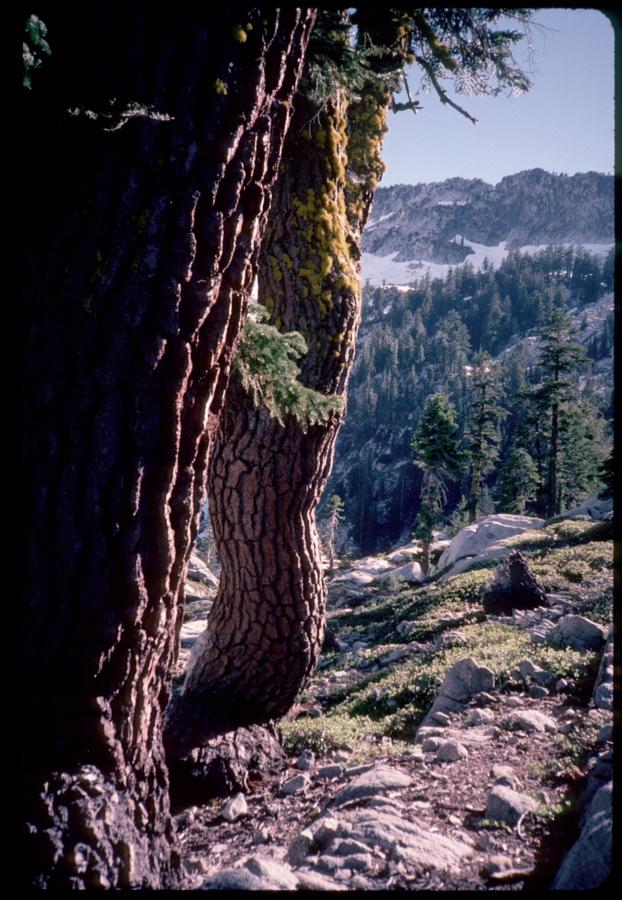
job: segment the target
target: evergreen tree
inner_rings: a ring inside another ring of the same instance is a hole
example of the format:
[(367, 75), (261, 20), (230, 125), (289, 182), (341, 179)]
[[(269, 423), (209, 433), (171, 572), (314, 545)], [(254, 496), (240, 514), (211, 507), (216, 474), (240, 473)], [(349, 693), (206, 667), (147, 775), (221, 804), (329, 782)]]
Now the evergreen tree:
[(332, 578), (334, 572), (335, 552), (335, 540), (338, 527), (343, 518), (344, 512), (344, 505), (340, 496), (334, 493), (329, 499), (326, 507), (327, 517), (324, 546), (329, 559), (329, 573)]
[(432, 396), (426, 405), (411, 446), (416, 454), (415, 464), (424, 471), (420, 499), (420, 508), (415, 524), (415, 537), (422, 542), (422, 568), (424, 575), (428, 574), (430, 567), (430, 551), (432, 540), (432, 532), (443, 511), (446, 498), (446, 479), (455, 479), (459, 477), (462, 461), (458, 438), (458, 427), (455, 417), (455, 410), (445, 396), (439, 394)]
[(537, 466), (530, 454), (523, 448), (514, 448), (507, 457), (500, 470), (496, 487), (499, 504), (503, 512), (521, 514), (525, 513), (526, 504), (535, 499), (539, 480)]
[(562, 310), (555, 310), (543, 328), (541, 338), (542, 343), (539, 364), (544, 376), (540, 385), (530, 393), (534, 404), (536, 417), (546, 417), (548, 436), (546, 483), (546, 506), (543, 510), (548, 518), (561, 512), (558, 477), (558, 470), (560, 459), (560, 427), (564, 427), (577, 394), (577, 387), (571, 378), (577, 369), (585, 361), (585, 349), (573, 340), (574, 330), (566, 313)]
[(469, 518), (470, 522), (475, 521), (481, 511), (483, 489), (485, 476), (489, 473), (498, 457), (500, 437), (499, 423), (505, 412), (499, 404), (502, 393), (500, 366), (484, 353), (479, 353), (470, 372), (471, 399), (465, 435), (466, 450), (469, 462), (470, 480), (468, 499)]

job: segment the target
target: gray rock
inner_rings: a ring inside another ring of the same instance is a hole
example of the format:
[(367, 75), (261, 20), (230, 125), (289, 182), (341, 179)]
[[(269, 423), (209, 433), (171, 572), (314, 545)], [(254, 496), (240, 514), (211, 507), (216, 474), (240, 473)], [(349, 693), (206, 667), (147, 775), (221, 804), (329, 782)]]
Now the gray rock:
[(536, 802), (527, 795), (519, 793), (504, 785), (496, 785), (488, 795), (486, 806), (486, 819), (503, 822), (512, 826), (516, 825), (523, 813), (533, 811), (537, 808)]
[(427, 737), (423, 740), (422, 747), (422, 751), (427, 752), (436, 751), (441, 743), (441, 739), (437, 737)]
[(561, 678), (555, 682), (555, 688), (556, 692), (561, 693), (565, 692), (569, 688), (569, 684), (567, 680), (563, 678)]
[(554, 627), (548, 633), (547, 640), (551, 643), (558, 646), (569, 646), (575, 649), (598, 650), (602, 648), (605, 642), (607, 631), (604, 627), (580, 615), (571, 614), (562, 617)]
[(340, 823), (334, 818), (329, 816), (319, 820), (313, 826), (313, 845), (320, 850), (325, 850), (340, 831)]
[(246, 799), (242, 793), (239, 793), (227, 801), (221, 811), (221, 816), (227, 821), (232, 822), (241, 816), (248, 814), (248, 807)]
[(460, 742), (449, 740), (440, 744), (436, 753), (436, 759), (445, 762), (454, 762), (461, 758), (466, 758), (468, 755), (468, 751)]
[(528, 691), (529, 696), (535, 699), (540, 699), (549, 696), (549, 691), (544, 687), (538, 684), (531, 684)]
[(414, 560), (392, 570), (389, 574), (402, 579), (410, 583), (418, 583), (422, 582), (424, 577), (420, 564)]
[(512, 861), (509, 857), (501, 855), (494, 855), (484, 863), (483, 868), (487, 875), (494, 874), (510, 870), (514, 867)]
[(226, 890), (230, 891), (237, 890), (261, 890), (280, 889), (268, 879), (262, 878), (255, 875), (245, 868), (223, 868), (215, 873), (204, 881), (201, 887), (202, 890)]
[(393, 860), (409, 864), (422, 865), (440, 870), (457, 871), (466, 859), (473, 854), (472, 848), (460, 841), (446, 837), (435, 832), (430, 832), (411, 822), (398, 813), (379, 809), (356, 809), (344, 813), (352, 824), (351, 838), (367, 845), (370, 849), (377, 847), (389, 852)]
[(594, 796), (584, 818), (584, 823), (579, 837), (565, 858), (551, 886), (552, 890), (594, 890), (604, 886), (612, 872), (612, 782), (601, 788)]
[(514, 696), (510, 696), (507, 701), (507, 706), (511, 708), (518, 708), (522, 706), (522, 702), (519, 698)]
[(324, 779), (338, 778), (344, 773), (344, 767), (340, 764), (337, 763), (320, 767), (316, 773), (316, 777)]
[(596, 689), (593, 695), (594, 702), (597, 707), (601, 709), (609, 710), (613, 710), (613, 686), (611, 682), (606, 682), (599, 685)]
[(309, 854), (314, 843), (314, 834), (311, 829), (306, 828), (298, 834), (290, 844), (286, 856), (288, 862), (295, 866), (303, 865), (306, 861), (307, 855)]
[(555, 683), (556, 677), (554, 674), (538, 666), (527, 658), (519, 663), (518, 668), (521, 674), (525, 678), (530, 678), (541, 686), (548, 687)]
[(333, 804), (338, 805), (349, 801), (368, 797), (407, 787), (411, 784), (411, 779), (399, 770), (380, 764), (369, 771), (363, 773), (338, 791), (333, 798)]
[(441, 687), (440, 693), (456, 701), (464, 701), (473, 694), (483, 691), (489, 691), (494, 687), (495, 681), (494, 673), (486, 667), (477, 665), (471, 657), (457, 661), (446, 675)]
[(492, 766), (491, 772), (491, 776), (495, 784), (499, 784), (507, 786), (514, 790), (518, 790), (520, 787), (520, 782), (513, 769), (509, 766), (497, 764)]
[(298, 879), (289, 867), (270, 858), (254, 856), (245, 861), (244, 866), (249, 872), (265, 881), (269, 881), (275, 887), (269, 889), (284, 890), (296, 890), (298, 883)]
[(596, 739), (597, 743), (602, 744), (613, 740), (613, 723), (607, 723), (601, 727), (597, 735)]
[(410, 651), (408, 647), (399, 647), (379, 657), (378, 662), (384, 666), (402, 660), (410, 655)]
[(450, 724), (451, 718), (447, 713), (440, 711), (435, 712), (431, 713), (431, 719), (437, 724), (442, 727)]
[(535, 732), (545, 732), (556, 733), (558, 729), (556, 722), (550, 717), (536, 710), (532, 710), (520, 709), (511, 714), (511, 724), (518, 730), (530, 733)]
[(251, 841), (255, 845), (260, 845), (268, 843), (270, 840), (270, 833), (267, 828), (262, 826), (253, 833)]
[(315, 762), (315, 755), (313, 751), (309, 749), (304, 749), (300, 754), (295, 763), (295, 767), (304, 771), (309, 771), (313, 766)]
[(200, 557), (196, 553), (192, 553), (188, 565), (186, 577), (192, 580), (206, 585), (211, 588), (218, 588), (218, 579)]
[(435, 651), (440, 651), (440, 650), (462, 645), (468, 645), (473, 642), (465, 635), (458, 631), (450, 630), (440, 634), (436, 639), (433, 646)]
[(543, 520), (525, 516), (506, 514), (494, 514), (485, 517), (462, 529), (452, 540), (450, 544), (444, 551), (438, 561), (437, 568), (440, 570), (463, 559), (480, 557), (486, 549), (524, 531), (543, 526)]
[(366, 855), (369, 851), (369, 847), (365, 844), (351, 838), (347, 838), (345, 839), (338, 839), (334, 841), (332, 848), (332, 853), (338, 856), (349, 856), (362, 853)]
[(467, 718), (467, 726), (475, 726), (493, 723), (495, 717), (493, 712), (486, 708), (483, 709), (478, 708), (469, 710)]
[(308, 775), (302, 773), (286, 780), (279, 788), (279, 794), (289, 796), (305, 792), (310, 783), (310, 779)]
[(482, 707), (494, 704), (497, 702), (497, 698), (493, 695), (487, 692), (483, 691), (473, 695), (473, 699), (477, 704), (477, 705)]
[(373, 763), (369, 763), (352, 766), (346, 768), (344, 773), (346, 777), (350, 778), (358, 775), (373, 770), (377, 764)]
[(299, 888), (303, 890), (314, 891), (345, 891), (347, 888), (330, 878), (313, 870), (306, 868), (299, 868), (296, 873), (298, 880)]

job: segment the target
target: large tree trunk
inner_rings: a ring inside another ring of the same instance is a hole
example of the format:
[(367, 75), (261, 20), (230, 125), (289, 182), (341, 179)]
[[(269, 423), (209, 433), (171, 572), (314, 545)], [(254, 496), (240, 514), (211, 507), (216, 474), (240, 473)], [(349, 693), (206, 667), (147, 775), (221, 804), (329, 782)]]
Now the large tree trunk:
[(77, 7), (40, 13), (48, 26), (52, 57), (36, 78), (26, 117), (28, 248), (24, 271), (27, 282), (24, 422), (28, 520), (23, 676), (25, 690), (22, 744), (26, 844), (21, 862), (25, 882), (40, 887), (175, 887), (179, 880), (161, 732), (181, 618), (180, 598), (183, 578), (204, 497), (208, 449), (225, 393), (231, 356), (241, 326), (290, 108), (314, 15), (307, 10), (239, 10), (214, 14), (188, 8), (85, 11)]
[[(284, 716), (313, 670), (322, 646), (326, 591), (314, 513), (331, 469), (335, 441), (344, 412), (335, 410), (327, 421), (305, 429), (291, 414), (281, 424), (264, 409), (255, 407), (235, 376), (221, 418), (212, 456), (208, 488), (212, 521), (222, 566), (218, 595), (209, 616), (205, 646), (188, 675), (185, 690), (172, 707), (167, 739), (172, 755), (182, 755), (210, 737), (227, 730)], [(379, 155), (390, 91), (370, 86), (361, 100), (349, 103), (344, 90), (336, 89), (331, 100), (320, 106), (299, 95), (284, 151), (281, 176), (277, 184), (269, 224), (260, 254), (259, 301), (270, 311), (270, 321), (283, 331), (299, 330), (310, 348), (302, 363), (302, 383), (325, 394), (345, 395), (360, 318), (359, 245), (374, 189), (384, 166)]]

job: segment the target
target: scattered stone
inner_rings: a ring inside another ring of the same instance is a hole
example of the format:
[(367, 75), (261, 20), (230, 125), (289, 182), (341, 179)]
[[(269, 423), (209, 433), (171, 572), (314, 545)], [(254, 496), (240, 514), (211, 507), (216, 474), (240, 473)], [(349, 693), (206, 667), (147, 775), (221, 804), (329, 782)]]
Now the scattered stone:
[(248, 814), (248, 807), (246, 799), (242, 793), (239, 793), (227, 801), (221, 811), (221, 815), (226, 821), (233, 822), (241, 816)]
[(410, 655), (410, 651), (408, 647), (399, 647), (378, 658), (378, 662), (384, 666), (402, 660)]
[(486, 613), (511, 615), (513, 609), (534, 609), (541, 606), (547, 606), (547, 598), (544, 589), (532, 573), (525, 557), (518, 550), (514, 550), (498, 565), (491, 582), (482, 589), (481, 596), (483, 608)]
[(607, 682), (599, 685), (596, 689), (593, 696), (594, 702), (599, 709), (609, 710), (613, 710), (613, 686), (611, 682)]
[(441, 687), (440, 693), (454, 700), (464, 701), (473, 694), (489, 690), (494, 687), (495, 679), (494, 673), (486, 667), (477, 665), (470, 657), (457, 661), (446, 675)]
[(366, 772), (368, 772), (375, 768), (376, 763), (371, 762), (373, 763), (369, 763), (352, 766), (346, 768), (344, 773), (346, 777), (350, 778)]
[(537, 684), (531, 684), (528, 691), (530, 697), (536, 699), (540, 699), (549, 696), (549, 692), (546, 688), (541, 686)]
[(426, 737), (422, 744), (422, 750), (425, 752), (436, 751), (441, 743), (441, 739), (436, 737)]
[(434, 650), (437, 652), (444, 649), (462, 645), (468, 645), (472, 643), (471, 639), (458, 631), (450, 630), (440, 634), (436, 639), (433, 646)]
[(352, 646), (352, 650), (358, 652), (363, 651), (369, 648), (369, 644), (365, 642), (361, 641), (355, 641)]
[(494, 855), (484, 863), (483, 868), (484, 872), (489, 875), (498, 873), (503, 871), (507, 871), (513, 868), (512, 860), (509, 857), (501, 855)]
[(486, 819), (503, 822), (515, 827), (523, 813), (536, 810), (537, 804), (532, 798), (527, 795), (519, 793), (504, 785), (496, 785), (488, 795), (486, 806)]
[(505, 785), (513, 790), (518, 790), (520, 787), (520, 782), (513, 769), (509, 766), (496, 764), (492, 766), (491, 772), (491, 776), (495, 784)]
[(299, 774), (288, 779), (279, 787), (279, 794), (289, 796), (305, 792), (310, 783), (310, 779), (308, 775), (304, 774)]
[(597, 735), (596, 742), (602, 744), (608, 742), (613, 741), (613, 723), (609, 723), (602, 726), (599, 731)]
[(325, 850), (339, 832), (339, 823), (335, 818), (327, 817), (314, 824), (316, 825), (313, 831), (313, 842), (316, 847), (321, 850)]
[(549, 632), (547, 638), (548, 642), (557, 646), (569, 646), (575, 649), (592, 650), (600, 650), (605, 643), (607, 631), (605, 627), (582, 616), (574, 614), (570, 614), (562, 617), (558, 622)]
[(594, 890), (604, 886), (611, 879), (612, 863), (612, 838), (613, 820), (612, 793), (613, 783), (609, 782), (595, 794), (585, 814), (580, 836), (566, 856), (551, 886), (553, 890)]
[(330, 759), (334, 762), (339, 763), (343, 763), (347, 762), (350, 757), (350, 753), (341, 750), (331, 753)]
[(522, 702), (519, 698), (514, 696), (509, 696), (506, 702), (508, 707), (513, 708), (517, 708), (522, 706)]
[(419, 583), (423, 581), (424, 577), (420, 564), (416, 561), (412, 561), (392, 570), (389, 574), (394, 577), (402, 579), (409, 583)]
[(253, 833), (251, 841), (255, 845), (267, 844), (270, 840), (270, 832), (266, 827), (262, 826)]
[(477, 708), (469, 711), (466, 723), (469, 726), (475, 726), (493, 723), (495, 717), (493, 712), (486, 708), (483, 709)]
[(410, 786), (411, 778), (398, 770), (381, 764), (375, 766), (369, 771), (362, 773), (349, 784), (339, 790), (333, 798), (333, 804), (338, 805), (352, 800), (365, 798)]
[(313, 766), (315, 762), (315, 755), (313, 751), (309, 749), (304, 749), (300, 754), (294, 765), (297, 768), (304, 771), (309, 771)]
[(534, 732), (545, 732), (556, 733), (558, 729), (556, 722), (550, 717), (545, 714), (535, 710), (527, 710), (521, 709), (511, 714), (511, 724), (518, 730), (530, 733)]
[(454, 762), (461, 758), (465, 758), (469, 755), (465, 746), (456, 741), (451, 740), (447, 741), (444, 741), (439, 747), (436, 754), (436, 759), (445, 762)]
[(245, 861), (244, 866), (251, 873), (264, 881), (269, 881), (274, 887), (268, 889), (285, 890), (296, 890), (298, 883), (298, 879), (289, 867), (270, 858), (266, 857), (252, 857)]
[(493, 695), (487, 692), (483, 691), (474, 695), (473, 699), (478, 706), (486, 706), (498, 703), (497, 702), (497, 698)]
[(331, 764), (319, 768), (316, 774), (316, 777), (324, 779), (331, 779), (340, 777), (344, 772), (344, 767), (340, 764)]
[(304, 890), (314, 891), (316, 890), (320, 891), (324, 890), (329, 891), (345, 891), (346, 887), (338, 884), (337, 882), (315, 871), (305, 868), (299, 868), (296, 872), (298, 879), (299, 887)]
[(202, 890), (223, 890), (227, 891), (242, 890), (261, 890), (280, 889), (268, 879), (261, 878), (255, 875), (245, 868), (225, 868), (216, 872), (204, 882), (201, 887)]
[(553, 673), (538, 666), (528, 659), (524, 659), (518, 666), (519, 671), (524, 678), (530, 678), (541, 686), (548, 687), (555, 683), (556, 677)]
[(569, 682), (564, 678), (559, 678), (555, 685), (555, 689), (557, 693), (563, 693), (567, 691), (569, 686)]
[(435, 723), (442, 727), (449, 725), (451, 720), (450, 716), (446, 713), (439, 711), (433, 713), (431, 717)]

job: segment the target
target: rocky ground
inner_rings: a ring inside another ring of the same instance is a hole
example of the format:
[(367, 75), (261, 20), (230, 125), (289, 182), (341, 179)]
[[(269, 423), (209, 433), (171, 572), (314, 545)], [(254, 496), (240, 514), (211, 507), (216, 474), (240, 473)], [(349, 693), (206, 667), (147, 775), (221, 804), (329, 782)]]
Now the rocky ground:
[[(605, 879), (611, 844), (611, 812), (613, 645), (609, 627), (611, 616), (611, 544), (606, 526), (579, 519), (524, 532), (520, 547), (547, 593), (545, 605), (508, 616), (482, 613), (479, 588), (489, 583), (496, 560), (442, 581), (420, 584), (390, 577), (363, 583), (340, 578), (331, 587), (329, 623), (338, 648), (324, 654), (313, 680), (280, 732), (287, 756), (280, 772), (252, 772), (242, 792), (185, 809), (176, 816), (189, 888), (268, 890), (520, 890), (594, 887)], [(197, 581), (182, 635), (180, 675), (212, 590)]]

